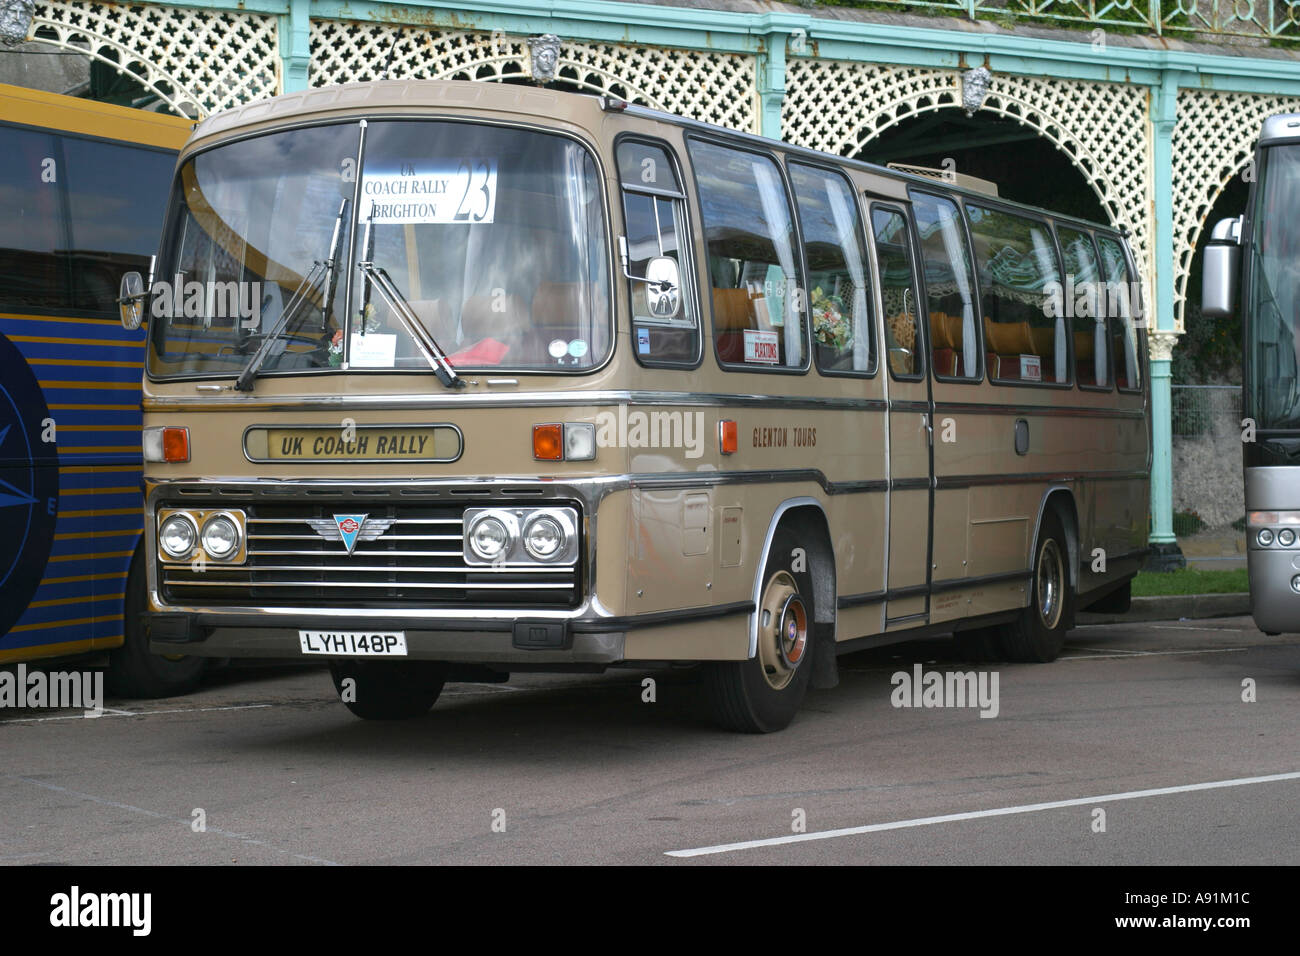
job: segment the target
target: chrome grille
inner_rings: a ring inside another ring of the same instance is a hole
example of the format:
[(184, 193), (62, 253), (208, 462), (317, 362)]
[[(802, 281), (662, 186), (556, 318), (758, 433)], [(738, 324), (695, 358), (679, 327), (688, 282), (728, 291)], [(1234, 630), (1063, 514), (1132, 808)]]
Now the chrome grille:
[[(365, 500), (241, 501), (237, 505), (224, 495), (220, 507), (241, 507), (247, 515), (247, 561), (240, 566), (208, 561), (200, 570), (189, 564), (160, 564), (162, 595), (169, 604), (191, 606), (298, 607), (316, 606), (380, 608), (573, 607), (580, 602), (577, 565), (497, 568), (468, 567), (462, 555), (463, 513), (468, 504)], [(365, 513), (367, 520), (350, 555), (336, 529), (334, 514)], [(198, 508), (200, 503), (191, 500), (176, 503), (179, 507)], [(554, 502), (577, 508), (572, 502)]]

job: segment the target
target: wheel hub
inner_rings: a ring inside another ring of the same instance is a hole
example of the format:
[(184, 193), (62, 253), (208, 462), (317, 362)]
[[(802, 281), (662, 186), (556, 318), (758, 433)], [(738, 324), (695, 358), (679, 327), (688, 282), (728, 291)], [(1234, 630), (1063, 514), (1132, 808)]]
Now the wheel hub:
[(763, 594), (760, 612), (758, 643), (760, 660), (766, 680), (773, 689), (780, 690), (788, 684), (807, 652), (809, 631), (807, 607), (799, 593), (797, 583), (787, 571), (779, 571), (770, 578)]
[(1044, 543), (1040, 551), (1036, 579), (1036, 592), (1038, 609), (1043, 625), (1051, 630), (1056, 628), (1060, 618), (1064, 585), (1064, 569), (1059, 548), (1055, 539), (1049, 537)]

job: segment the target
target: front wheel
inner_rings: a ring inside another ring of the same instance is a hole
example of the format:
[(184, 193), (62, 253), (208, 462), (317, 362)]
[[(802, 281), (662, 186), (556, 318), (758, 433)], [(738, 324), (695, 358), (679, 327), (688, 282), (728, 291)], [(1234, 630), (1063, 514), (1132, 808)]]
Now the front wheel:
[(330, 662), (330, 673), (340, 698), (353, 714), (366, 720), (394, 720), (421, 717), (429, 711), (439, 696), (446, 680), (446, 665), (440, 662), (420, 661), (392, 661), (357, 659), (338, 659)]
[(764, 568), (764, 582), (758, 608), (758, 653), (748, 661), (712, 663), (706, 670), (706, 691), (716, 719), (725, 728), (744, 733), (768, 733), (786, 728), (803, 701), (810, 680), (814, 610), (811, 576), (806, 569), (795, 571), (794, 552), (806, 553), (789, 528), (780, 528), (775, 535)]
[(147, 632), (143, 622), (147, 585), (143, 552), (138, 548), (129, 567), (123, 605), (123, 645), (109, 653), (109, 663), (105, 681), (108, 692), (117, 697), (152, 699), (184, 695), (196, 689), (208, 664), (205, 658), (186, 656), (161, 656), (149, 652)]
[(1059, 517), (1049, 510), (1044, 514), (1035, 546), (1029, 605), (1022, 610), (1019, 619), (1001, 629), (1000, 642), (1007, 660), (1015, 662), (1051, 662), (1059, 656), (1067, 633), (1073, 624), (1074, 598), (1068, 571), (1068, 550), (1064, 530)]

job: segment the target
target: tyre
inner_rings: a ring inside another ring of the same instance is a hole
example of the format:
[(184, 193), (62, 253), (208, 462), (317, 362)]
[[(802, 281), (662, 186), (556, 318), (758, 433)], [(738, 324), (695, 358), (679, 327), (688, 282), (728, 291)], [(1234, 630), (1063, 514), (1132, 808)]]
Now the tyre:
[(188, 694), (197, 687), (207, 666), (207, 659), (188, 656), (161, 656), (149, 652), (146, 630), (142, 618), (145, 609), (147, 584), (143, 551), (137, 548), (128, 572), (124, 602), (124, 644), (109, 652), (109, 666), (105, 676), (105, 685), (108, 693), (118, 697), (139, 698), (158, 698)]
[[(805, 697), (812, 669), (814, 607), (812, 578), (803, 561), (796, 572), (793, 554), (802, 545), (788, 526), (778, 527), (765, 562), (758, 611), (758, 646), (756, 655), (748, 661), (711, 663), (706, 669), (705, 689), (715, 719), (723, 728), (746, 733), (766, 733), (781, 730), (790, 723)], [(807, 542), (802, 542), (803, 552), (807, 552)]]
[(1030, 589), (1030, 600), (1016, 621), (1003, 627), (1000, 633), (1000, 643), (1006, 660), (1016, 662), (1049, 662), (1055, 660), (1062, 648), (1066, 634), (1073, 624), (1074, 596), (1069, 580), (1067, 543), (1060, 519), (1052, 510), (1044, 513), (1034, 551), (1034, 561)]
[(354, 715), (367, 720), (395, 720), (421, 717), (429, 711), (439, 696), (446, 680), (446, 665), (440, 662), (422, 661), (393, 661), (358, 659), (338, 659), (330, 662), (330, 670), (336, 690), (345, 704)]

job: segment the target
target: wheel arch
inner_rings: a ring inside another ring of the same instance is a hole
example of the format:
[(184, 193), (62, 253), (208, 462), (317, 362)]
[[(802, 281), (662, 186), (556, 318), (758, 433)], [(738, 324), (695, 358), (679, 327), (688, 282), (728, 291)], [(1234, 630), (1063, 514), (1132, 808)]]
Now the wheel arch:
[(1080, 536), (1078, 512), (1073, 489), (1066, 485), (1053, 485), (1045, 491), (1040, 503), (1031, 541), (1030, 564), (1031, 569), (1036, 559), (1032, 549), (1036, 546), (1044, 517), (1050, 510), (1058, 516), (1065, 534), (1067, 550), (1069, 583), (1075, 594), (1078, 594), (1078, 575), (1080, 559)]
[(783, 524), (797, 525), (811, 534), (807, 555), (809, 568), (815, 588), (813, 623), (831, 624), (833, 633), (837, 601), (835, 565), (829, 530), (829, 523), (821, 502), (811, 496), (801, 496), (785, 500), (775, 509), (767, 527), (757, 561), (753, 589), (753, 611), (749, 618), (749, 657), (753, 658), (757, 653), (758, 641), (758, 609), (762, 598), (763, 578), (768, 554), (777, 531)]

